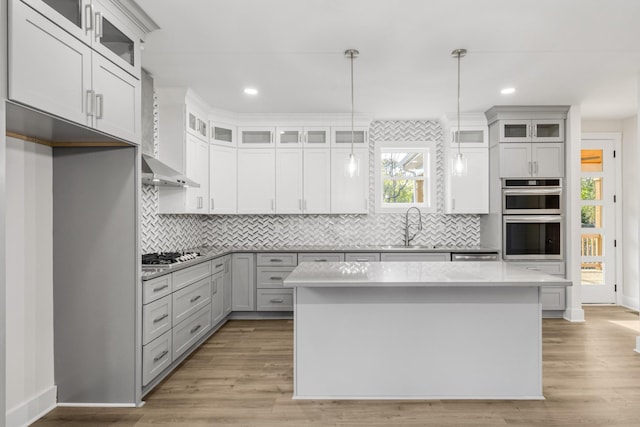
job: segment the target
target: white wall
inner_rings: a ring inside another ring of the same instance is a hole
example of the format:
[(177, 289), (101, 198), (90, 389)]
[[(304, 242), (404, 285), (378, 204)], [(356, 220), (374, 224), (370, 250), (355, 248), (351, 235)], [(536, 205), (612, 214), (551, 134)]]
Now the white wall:
[(621, 302), (624, 306), (638, 310), (640, 303), (640, 255), (640, 236), (639, 232), (640, 212), (640, 202), (638, 196), (638, 191), (640, 179), (640, 150), (638, 144), (638, 122), (637, 117), (632, 117), (622, 121), (622, 154), (621, 158), (622, 168), (622, 234), (623, 238), (622, 247), (623, 278)]
[(56, 405), (56, 392), (54, 383), (53, 334), (52, 200), (52, 149), (48, 147), (7, 137), (6, 176), (7, 182), (6, 239), (6, 322), (8, 326), (6, 337), (6, 394), (7, 426), (23, 426), (36, 419)]

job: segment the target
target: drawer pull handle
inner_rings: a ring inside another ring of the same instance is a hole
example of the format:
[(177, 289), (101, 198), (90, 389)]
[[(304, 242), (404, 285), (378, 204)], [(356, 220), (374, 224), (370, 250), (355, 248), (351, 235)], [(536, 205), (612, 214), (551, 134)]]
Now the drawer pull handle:
[(356, 258), (356, 261), (359, 262), (365, 262), (370, 261), (366, 258)]
[(283, 303), (284, 301), (284, 300), (280, 298), (281, 299), (271, 299), (270, 302), (273, 303)]
[(201, 295), (198, 295), (190, 299), (190, 303), (193, 303), (197, 301), (201, 298)]
[(327, 262), (327, 259), (315, 259), (314, 262)]
[(218, 263), (215, 267), (215, 268), (219, 268), (223, 266), (225, 264), (223, 263), (219, 264)]
[(169, 315), (165, 313), (165, 314), (162, 315), (154, 319), (153, 322), (154, 324), (159, 322), (163, 320), (169, 316)]
[(153, 362), (155, 363), (159, 361), (165, 357), (168, 353), (168, 350), (165, 350), (158, 355), (159, 356), (154, 357)]
[(170, 285), (166, 284), (155, 288), (153, 288), (153, 292), (158, 292), (168, 288), (169, 286)]
[(277, 259), (274, 258), (270, 259), (270, 262), (282, 262), (282, 259)]
[(198, 325), (191, 329), (190, 332), (192, 334), (193, 334), (198, 331), (201, 327), (201, 326), (199, 323)]
[(269, 280), (278, 280), (280, 281), (284, 279), (282, 277), (278, 277), (274, 276), (269, 278), (271, 279)]

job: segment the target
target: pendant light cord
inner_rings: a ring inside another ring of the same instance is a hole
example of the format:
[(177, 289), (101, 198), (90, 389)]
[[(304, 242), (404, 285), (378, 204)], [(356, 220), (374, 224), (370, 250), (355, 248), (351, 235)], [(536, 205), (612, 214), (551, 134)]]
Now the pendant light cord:
[(354, 54), (353, 49), (350, 53), (351, 75), (350, 73), (351, 83), (351, 155), (354, 156), (354, 79), (353, 68)]
[(458, 50), (457, 55), (457, 128), (458, 128), (457, 132), (458, 154), (460, 155), (461, 151), (460, 146), (460, 70), (461, 50)]

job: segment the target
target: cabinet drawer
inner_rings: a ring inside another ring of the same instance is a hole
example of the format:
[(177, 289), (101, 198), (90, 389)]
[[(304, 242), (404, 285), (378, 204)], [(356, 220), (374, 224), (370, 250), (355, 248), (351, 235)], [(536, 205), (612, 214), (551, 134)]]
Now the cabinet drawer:
[(546, 286), (541, 288), (541, 300), (542, 310), (565, 310), (565, 287)]
[(283, 281), (296, 267), (257, 267), (257, 288), (283, 288)]
[(209, 330), (211, 326), (211, 306), (210, 304), (197, 312), (173, 329), (173, 338), (172, 347), (174, 360), (178, 358)]
[(167, 332), (148, 344), (143, 346), (143, 367), (143, 387), (148, 384), (160, 373), (172, 363), (172, 335), (171, 331), (167, 331)]
[(226, 261), (226, 257), (223, 257), (212, 260), (212, 273), (210, 274), (215, 274), (226, 270), (225, 265)]
[(298, 260), (298, 255), (295, 253), (264, 253), (260, 254), (257, 254), (257, 266), (297, 266)]
[(181, 322), (197, 311), (201, 308), (210, 303), (212, 294), (211, 287), (211, 277), (207, 277), (178, 291), (173, 294), (173, 324), (174, 326)]
[(511, 265), (515, 265), (520, 267), (545, 273), (564, 277), (565, 271), (565, 266), (564, 262), (511, 262)]
[(171, 293), (172, 289), (172, 274), (168, 274), (148, 281), (143, 281), (143, 304), (147, 304), (162, 297)]
[(451, 261), (451, 253), (382, 253), (381, 258), (382, 262), (395, 262), (393, 261), (402, 262), (409, 262), (413, 261), (418, 262), (446, 261)]
[(257, 308), (258, 311), (293, 311), (293, 289), (258, 289), (257, 294), (258, 303)]
[(307, 262), (339, 262), (344, 261), (345, 257), (344, 258), (344, 253), (298, 253), (298, 263)]
[(345, 253), (345, 261), (350, 262), (378, 262), (382, 259), (380, 253)]
[(206, 277), (212, 275), (211, 270), (212, 262), (208, 261), (176, 272), (172, 274), (173, 286), (173, 290), (175, 291), (181, 288)]
[(143, 306), (143, 344), (146, 344), (158, 337), (172, 328), (172, 299), (170, 295), (168, 295), (151, 303), (150, 303)]

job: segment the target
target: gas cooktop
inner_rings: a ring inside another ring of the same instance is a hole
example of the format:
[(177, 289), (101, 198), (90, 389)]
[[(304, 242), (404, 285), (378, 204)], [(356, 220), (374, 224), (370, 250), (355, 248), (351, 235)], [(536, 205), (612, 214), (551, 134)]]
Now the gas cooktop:
[(142, 268), (168, 268), (175, 265), (198, 258), (202, 255), (197, 252), (160, 252), (158, 253), (142, 254)]

